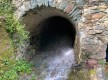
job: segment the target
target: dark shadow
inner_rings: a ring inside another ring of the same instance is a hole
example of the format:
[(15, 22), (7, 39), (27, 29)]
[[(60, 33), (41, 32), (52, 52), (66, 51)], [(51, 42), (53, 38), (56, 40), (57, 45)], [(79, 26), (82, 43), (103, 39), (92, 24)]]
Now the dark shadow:
[(107, 43), (106, 55), (106, 62), (108, 62), (108, 45)]
[[(30, 43), (30, 47), (33, 47), (35, 50), (33, 57), (31, 58), (31, 62), (34, 64), (35, 68), (39, 70), (41, 72), (45, 71), (47, 75), (48, 78), (48, 76), (52, 78), (52, 80), (53, 80), (53, 77), (51, 76), (55, 76), (56, 79), (58, 77), (56, 76), (61, 76), (62, 73), (62, 77), (63, 76), (67, 75), (68, 74), (67, 71), (70, 70), (70, 69), (75, 62), (73, 49), (72, 49), (74, 46), (76, 31), (75, 27), (71, 22), (71, 21), (66, 18), (59, 16), (54, 16), (52, 17), (51, 17), (45, 20), (38, 25), (40, 26), (36, 26), (36, 30), (35, 30), (32, 35), (31, 33)], [(66, 80), (64, 76), (63, 79), (61, 80)], [(40, 73), (42, 77), (44, 75)], [(47, 79), (46, 77), (46, 80), (49, 80), (49, 78)], [(38, 72), (37, 74), (39, 74)], [(30, 55), (31, 57), (31, 54)]]
[(46, 50), (50, 48), (50, 49), (58, 46), (56, 45), (59, 44), (62, 46), (66, 45), (70, 47), (73, 47), (74, 45), (75, 37), (76, 33), (75, 26), (70, 22), (71, 21), (63, 17), (59, 16), (54, 16), (52, 17), (51, 17), (45, 20), (41, 23), (40, 24), (41, 30), (40, 28), (40, 33), (38, 35), (31, 37), (31, 40), (30, 40), (33, 45), (37, 45), (39, 46), (39, 50), (42, 51)]

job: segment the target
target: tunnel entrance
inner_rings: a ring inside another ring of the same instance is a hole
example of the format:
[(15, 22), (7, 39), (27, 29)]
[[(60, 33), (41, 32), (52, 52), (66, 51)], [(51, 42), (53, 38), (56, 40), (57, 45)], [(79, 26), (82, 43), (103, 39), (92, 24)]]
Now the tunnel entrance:
[[(49, 75), (46, 75), (45, 80), (50, 80), (50, 79), (52, 80), (57, 79), (57, 80), (61, 78), (62, 76), (63, 80), (67, 80), (68, 73), (71, 68), (74, 63), (75, 65), (75, 58), (73, 50), (74, 43), (75, 39), (76, 31), (74, 25), (67, 19), (63, 17), (59, 16), (54, 16), (52, 17), (51, 17), (41, 22), (39, 26), (41, 27), (41, 28), (38, 34), (34, 36), (31, 36), (31, 37), (30, 41), (31, 45), (35, 45), (34, 49), (38, 44), (38, 49), (37, 49), (35, 54), (37, 54), (33, 61), (35, 65), (36, 69), (37, 68), (43, 67), (41, 65), (45, 65), (48, 66), (44, 68), (45, 72), (46, 73)], [(41, 66), (38, 66), (36, 65), (40, 65)], [(40, 70), (41, 72), (41, 69)]]
[(74, 25), (67, 19), (63, 17), (59, 16), (54, 16), (52, 17), (51, 17), (41, 22), (39, 26), (41, 27), (40, 34), (36, 35), (31, 37), (30, 43), (34, 45), (37, 45), (37, 43), (34, 41), (38, 41), (38, 45), (38, 46), (39, 50), (43, 51), (44, 50), (48, 50), (46, 49), (57, 47), (57, 45), (61, 45), (62, 48), (64, 45), (70, 47), (71, 49), (74, 45), (75, 38), (76, 32)]
[(108, 45), (107, 43), (106, 55), (106, 62), (108, 62)]
[(29, 42), (30, 42), (29, 46), (27, 48), (25, 53), (27, 54), (27, 53), (29, 54), (28, 57), (32, 56), (31, 57), (30, 61), (33, 63), (35, 68), (39, 70), (37, 72), (36, 70), (37, 79), (35, 80), (43, 80), (43, 76), (44, 78), (44, 80), (59, 80), (59, 79), (63, 80), (67, 80), (69, 72), (72, 67), (75, 63), (76, 62), (75, 59), (74, 49), (76, 34), (76, 29), (75, 25), (71, 22), (71, 18), (69, 17), (64, 13), (59, 10), (52, 8), (46, 8), (44, 9), (43, 9), (38, 12), (29, 11), (25, 16), (24, 14), (23, 22), (26, 26), (26, 28), (30, 33), (30, 38)]

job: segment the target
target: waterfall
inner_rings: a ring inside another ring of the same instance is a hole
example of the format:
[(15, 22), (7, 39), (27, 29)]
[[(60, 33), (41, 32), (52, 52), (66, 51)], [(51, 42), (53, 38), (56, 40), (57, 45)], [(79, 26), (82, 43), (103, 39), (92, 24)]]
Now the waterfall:
[(74, 63), (75, 65), (75, 58), (73, 49), (71, 45), (71, 43), (69, 39), (65, 37), (66, 38), (61, 38), (61, 39), (55, 42), (53, 43), (55, 44), (51, 44), (47, 46), (46, 45), (46, 50), (39, 52), (35, 58), (34, 62), (35, 66), (38, 71), (37, 74), (37, 78), (38, 76), (40, 77), (35, 80), (67, 80), (69, 73), (70, 72), (73, 65)]
[(48, 71), (49, 71), (47, 76), (46, 76), (45, 80), (67, 80), (68, 75), (70, 70), (72, 67), (72, 66), (75, 62), (74, 56), (73, 49), (69, 48), (67, 49), (65, 49), (61, 50), (61, 54), (60, 55), (56, 55), (50, 59), (50, 61), (48, 63)]

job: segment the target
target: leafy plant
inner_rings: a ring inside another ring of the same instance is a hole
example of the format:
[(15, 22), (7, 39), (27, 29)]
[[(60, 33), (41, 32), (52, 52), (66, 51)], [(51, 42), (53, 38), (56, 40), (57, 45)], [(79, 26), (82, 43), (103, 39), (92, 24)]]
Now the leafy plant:
[[(23, 25), (17, 20), (13, 17), (14, 13), (14, 9), (12, 3), (11, 5), (12, 1), (11, 3), (12, 0), (0, 0), (0, 16), (4, 16), (5, 17), (5, 21), (1, 22), (0, 21), (0, 26), (2, 23), (2, 27), (5, 28), (8, 33), (11, 40), (12, 48), (13, 49), (15, 50), (18, 47), (28, 38), (28, 32), (24, 30), (24, 25)], [(11, 50), (7, 50), (9, 51), (4, 51), (6, 52), (2, 54), (2, 57), (0, 53), (0, 80), (18, 80), (19, 77), (24, 74), (30, 74), (32, 69), (31, 66), (31, 64), (24, 60), (16, 60), (14, 56), (16, 55), (11, 54)], [(10, 51), (10, 53), (7, 52)]]
[[(32, 70), (31, 65), (31, 64), (24, 60), (16, 60), (14, 64), (12, 64), (7, 61), (8, 63), (8, 67), (7, 71), (3, 72), (2, 73), (0, 77), (0, 80), (18, 80), (19, 76), (23, 75), (24, 73), (29, 74), (30, 74)], [(5, 64), (5, 63), (4, 62), (4, 64)]]
[(10, 37), (12, 41), (13, 48), (16, 49), (18, 46), (19, 48), (19, 44), (20, 46), (28, 37), (28, 32), (24, 30), (24, 25), (23, 25), (17, 20), (13, 17), (14, 13), (14, 9), (12, 3), (11, 5), (12, 1), (11, 3), (12, 0), (0, 0), (0, 16), (5, 16), (6, 18), (5, 23), (4, 21), (4, 26), (3, 26), (7, 31), (8, 32)]

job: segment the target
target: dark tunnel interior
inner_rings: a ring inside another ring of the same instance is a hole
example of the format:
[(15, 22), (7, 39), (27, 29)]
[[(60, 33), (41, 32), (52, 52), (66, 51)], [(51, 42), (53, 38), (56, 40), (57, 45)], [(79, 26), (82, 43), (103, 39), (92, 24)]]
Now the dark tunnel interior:
[(51, 17), (43, 21), (40, 26), (41, 27), (40, 32), (38, 35), (34, 36), (31, 37), (31, 44), (36, 45), (37, 45), (36, 41), (35, 43), (32, 43), (33, 42), (38, 40), (38, 44), (39, 48), (40, 51), (46, 50), (50, 48), (57, 47), (59, 43), (60, 46), (61, 44), (61, 47), (67, 46), (72, 47), (74, 46), (74, 44), (76, 32), (75, 26), (71, 23), (71, 21), (66, 18), (59, 16), (55, 16)]
[(106, 62), (108, 62), (108, 45), (107, 43), (106, 55)]

